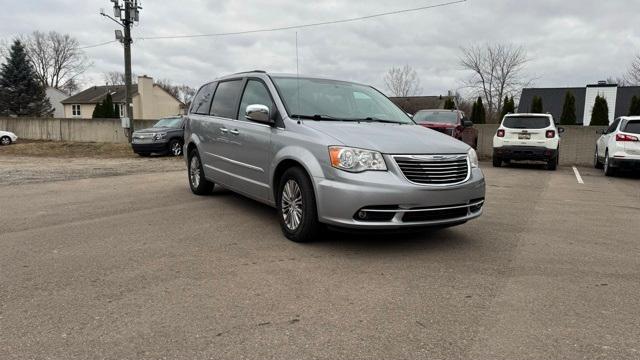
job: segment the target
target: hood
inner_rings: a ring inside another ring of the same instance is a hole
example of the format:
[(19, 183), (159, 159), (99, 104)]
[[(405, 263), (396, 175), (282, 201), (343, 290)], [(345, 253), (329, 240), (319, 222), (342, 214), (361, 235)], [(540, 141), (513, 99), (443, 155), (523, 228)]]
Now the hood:
[(153, 128), (140, 129), (135, 131), (134, 134), (137, 133), (154, 133), (163, 132), (176, 131), (183, 130), (179, 128), (161, 127), (151, 127)]
[(330, 121), (305, 121), (304, 124), (338, 140), (342, 145), (377, 151), (388, 154), (465, 154), (470, 147), (466, 144), (446, 135), (419, 125), (405, 125), (381, 123), (334, 122)]
[(443, 123), (427, 122), (426, 122), (422, 122), (418, 124), (424, 127), (435, 128), (454, 128), (458, 126), (454, 124)]

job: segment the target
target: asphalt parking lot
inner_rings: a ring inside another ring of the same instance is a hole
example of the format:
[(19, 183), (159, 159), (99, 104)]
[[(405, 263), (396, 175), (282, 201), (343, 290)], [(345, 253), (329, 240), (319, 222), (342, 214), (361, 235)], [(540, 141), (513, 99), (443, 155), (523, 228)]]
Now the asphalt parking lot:
[(584, 184), (579, 184), (571, 166), (551, 172), (528, 166), (495, 169), (483, 163), (488, 184), (486, 212), (479, 220), (448, 230), (388, 235), (362, 235), (331, 233), (322, 241), (302, 246), (283, 239), (272, 209), (223, 190), (205, 198), (191, 195), (182, 164), (159, 173), (137, 172), (120, 176), (55, 177), (53, 181), (0, 185), (0, 355), (3, 359), (426, 359), (640, 359), (640, 179), (636, 176), (606, 178), (596, 169), (578, 168)]

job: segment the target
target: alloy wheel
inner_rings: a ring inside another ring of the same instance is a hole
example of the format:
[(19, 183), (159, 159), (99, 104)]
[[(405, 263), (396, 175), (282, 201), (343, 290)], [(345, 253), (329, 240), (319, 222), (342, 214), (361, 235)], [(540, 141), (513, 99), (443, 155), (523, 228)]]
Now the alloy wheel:
[(7, 137), (3, 137), (0, 139), (0, 143), (3, 145), (9, 145), (11, 143), (11, 139)]
[(174, 156), (180, 156), (182, 153), (182, 146), (179, 141), (178, 143), (177, 141), (172, 144), (172, 146), (171, 151)]
[(193, 156), (190, 163), (189, 174), (191, 183), (194, 188), (198, 188), (200, 184), (201, 179), (200, 166), (200, 161), (198, 157), (199, 156)]
[(283, 189), (281, 203), (282, 214), (286, 226), (289, 230), (294, 231), (300, 226), (303, 215), (303, 201), (301, 189), (296, 181), (292, 179), (288, 180)]

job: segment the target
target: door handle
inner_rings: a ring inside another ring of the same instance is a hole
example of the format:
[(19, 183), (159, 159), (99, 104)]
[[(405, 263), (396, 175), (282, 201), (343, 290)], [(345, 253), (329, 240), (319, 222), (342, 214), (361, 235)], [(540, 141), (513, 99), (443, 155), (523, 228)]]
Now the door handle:
[(229, 132), (229, 131), (228, 129), (223, 127), (224, 128), (220, 128), (220, 131), (225, 134)]
[(230, 130), (229, 133), (230, 133), (237, 136), (238, 134), (239, 136), (239, 131), (236, 129), (232, 130)]

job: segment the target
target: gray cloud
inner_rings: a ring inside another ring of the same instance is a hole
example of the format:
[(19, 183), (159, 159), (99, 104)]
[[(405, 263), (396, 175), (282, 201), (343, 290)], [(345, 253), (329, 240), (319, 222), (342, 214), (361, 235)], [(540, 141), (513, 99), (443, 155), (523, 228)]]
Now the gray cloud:
[[(302, 73), (352, 80), (370, 84), (384, 90), (383, 75), (390, 67), (409, 64), (419, 72), (424, 94), (444, 94), (447, 90), (458, 88), (467, 74), (456, 64), (460, 46), (476, 43), (507, 42), (525, 46), (532, 58), (527, 70), (539, 86), (580, 86), (611, 76), (621, 75), (635, 53), (640, 52), (640, 32), (635, 24), (640, 5), (638, 0), (573, 0), (569, 1), (553, 0), (526, 1), (520, 0), (468, 0), (465, 4), (368, 20), (298, 30), (300, 64)], [(286, 0), (220, 0), (216, 1), (187, 0), (180, 2), (144, 1), (140, 25), (134, 29), (134, 37), (185, 34), (229, 32), (339, 19), (432, 4), (438, 1), (405, 0), (392, 2), (376, 0), (305, 2)], [(228, 73), (253, 69), (262, 69), (278, 72), (296, 72), (295, 30), (277, 32), (221, 37), (163, 40), (136, 40), (133, 51), (134, 72), (197, 86), (205, 81)], [(98, 15), (99, 8), (109, 9), (110, 2), (103, 0), (80, 2), (68, 0), (27, 1), (7, 3), (0, 18), (0, 37), (7, 38), (35, 30), (55, 30), (72, 34), (86, 45), (112, 40), (115, 25)], [(86, 86), (100, 81), (102, 72), (122, 69), (122, 48), (117, 43), (86, 50), (95, 64), (85, 78)]]

